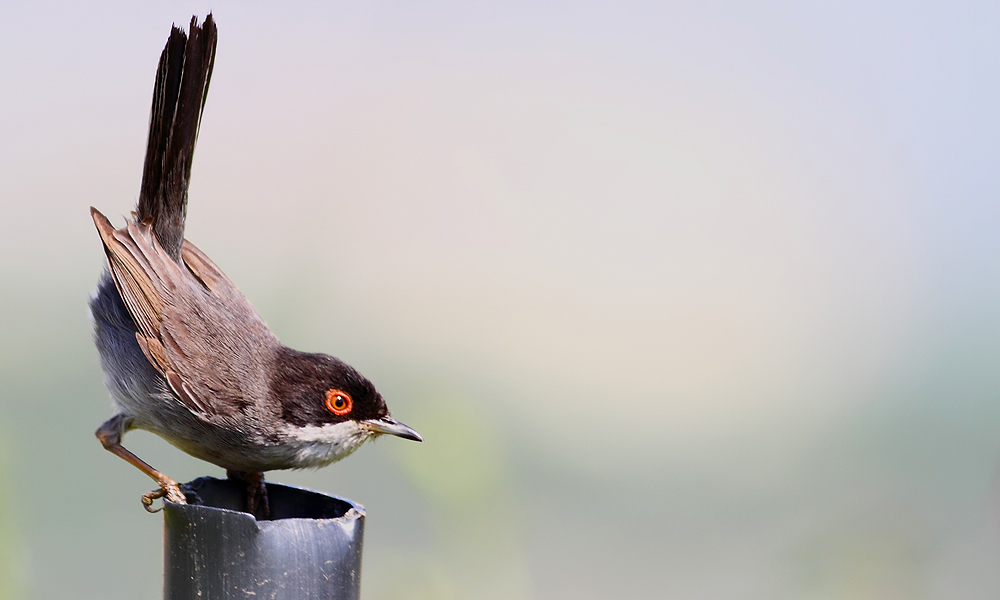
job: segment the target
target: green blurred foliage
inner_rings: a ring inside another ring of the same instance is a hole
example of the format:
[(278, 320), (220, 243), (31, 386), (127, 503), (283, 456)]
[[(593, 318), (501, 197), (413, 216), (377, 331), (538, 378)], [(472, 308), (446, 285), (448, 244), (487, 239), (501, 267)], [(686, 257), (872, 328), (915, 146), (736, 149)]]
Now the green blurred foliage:
[[(531, 598), (528, 572), (525, 563), (524, 507), (521, 493), (496, 425), (477, 409), (473, 399), (446, 393), (425, 394), (414, 403), (413, 419), (419, 423), (426, 441), (418, 450), (394, 444), (392, 454), (402, 471), (430, 501), (435, 533), (433, 551), (418, 564), (419, 577), (406, 576), (415, 571), (414, 565), (399, 565), (401, 575), (396, 586), (388, 592), (390, 597), (436, 597)], [(451, 565), (447, 572), (441, 568), (442, 564)]]
[(28, 551), (16, 528), (16, 518), (9, 499), (13, 486), (10, 478), (7, 464), (9, 455), (3, 436), (4, 431), (0, 430), (0, 600), (18, 600), (23, 597), (23, 580)]

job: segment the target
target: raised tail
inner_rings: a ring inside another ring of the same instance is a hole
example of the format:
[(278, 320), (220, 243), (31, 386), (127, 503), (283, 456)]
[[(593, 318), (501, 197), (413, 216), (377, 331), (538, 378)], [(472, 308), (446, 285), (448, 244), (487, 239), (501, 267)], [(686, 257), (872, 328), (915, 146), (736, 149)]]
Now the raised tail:
[(154, 91), (142, 184), (136, 211), (138, 221), (152, 220), (154, 234), (166, 252), (179, 261), (183, 240), (188, 186), (195, 144), (214, 63), (218, 31), (210, 13), (202, 25), (198, 26), (196, 17), (192, 17), (189, 34), (174, 26), (160, 58)]

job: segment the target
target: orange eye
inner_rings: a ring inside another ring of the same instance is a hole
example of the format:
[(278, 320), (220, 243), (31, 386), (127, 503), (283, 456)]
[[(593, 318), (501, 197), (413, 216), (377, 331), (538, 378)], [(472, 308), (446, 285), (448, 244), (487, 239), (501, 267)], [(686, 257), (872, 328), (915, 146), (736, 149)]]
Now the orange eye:
[(347, 393), (338, 389), (331, 389), (326, 392), (326, 407), (332, 412), (337, 415), (346, 415), (353, 409), (353, 402), (351, 396)]

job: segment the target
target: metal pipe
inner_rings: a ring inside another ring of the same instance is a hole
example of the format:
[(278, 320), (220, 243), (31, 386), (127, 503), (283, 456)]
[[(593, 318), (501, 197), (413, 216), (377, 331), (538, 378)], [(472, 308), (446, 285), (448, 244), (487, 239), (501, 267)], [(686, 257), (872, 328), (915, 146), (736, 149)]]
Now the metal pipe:
[(245, 485), (236, 482), (211, 478), (200, 478), (182, 487), (188, 496), (189, 504), (164, 503), (164, 598), (168, 600), (265, 599), (269, 600), (358, 599), (360, 594), (360, 574), (365, 512), (363, 507), (348, 500), (301, 488), (267, 483), (271, 518), (260, 521), (240, 510), (245, 504)]

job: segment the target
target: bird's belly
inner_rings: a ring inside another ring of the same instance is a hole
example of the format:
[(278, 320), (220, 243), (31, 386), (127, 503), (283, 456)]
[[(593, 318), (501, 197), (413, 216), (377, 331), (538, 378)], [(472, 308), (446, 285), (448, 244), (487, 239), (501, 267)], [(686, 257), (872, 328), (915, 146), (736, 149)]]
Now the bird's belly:
[(247, 431), (230, 423), (211, 423), (187, 413), (169, 421), (149, 422), (135, 422), (135, 427), (152, 432), (179, 449), (192, 456), (226, 469), (247, 472), (259, 472), (297, 467), (279, 445), (252, 430)]

